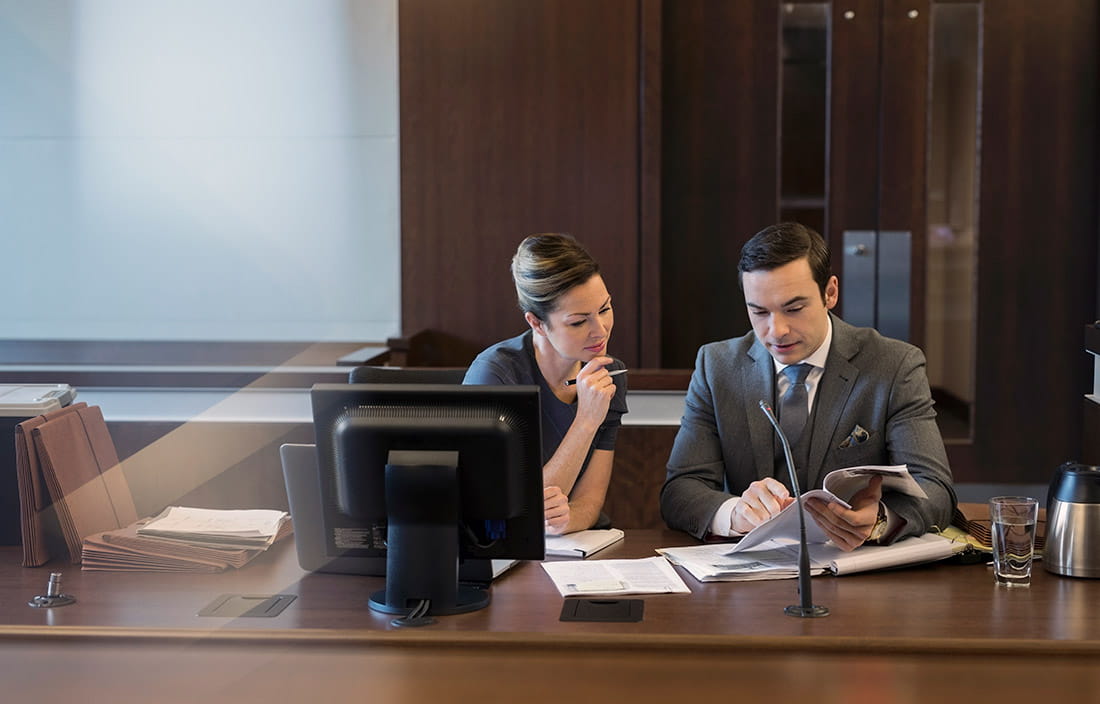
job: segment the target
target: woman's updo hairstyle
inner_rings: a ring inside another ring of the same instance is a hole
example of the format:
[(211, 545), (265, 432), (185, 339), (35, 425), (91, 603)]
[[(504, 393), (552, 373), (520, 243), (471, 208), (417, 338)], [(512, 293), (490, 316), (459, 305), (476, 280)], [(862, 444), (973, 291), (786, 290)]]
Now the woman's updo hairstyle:
[(525, 313), (530, 312), (544, 322), (557, 307), (558, 299), (573, 287), (584, 283), (599, 272), (599, 265), (592, 257), (571, 235), (560, 233), (545, 233), (527, 236), (520, 244), (512, 260), (511, 271), (517, 294), (519, 308)]

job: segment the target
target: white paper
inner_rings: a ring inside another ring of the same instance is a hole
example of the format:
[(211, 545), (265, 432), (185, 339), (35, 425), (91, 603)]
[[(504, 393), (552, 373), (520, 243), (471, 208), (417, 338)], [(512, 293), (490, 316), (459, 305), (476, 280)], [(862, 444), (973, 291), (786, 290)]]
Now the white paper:
[[(799, 549), (797, 544), (774, 546), (770, 549), (762, 549), (737, 553), (731, 553), (729, 544), (718, 543), (676, 548), (662, 548), (657, 551), (673, 563), (685, 569), (701, 582), (714, 581), (741, 581), (794, 578), (798, 576)], [(829, 564), (813, 560), (811, 551), (811, 574), (824, 574)]]
[(663, 556), (630, 560), (560, 561), (540, 563), (563, 597), (585, 595), (688, 593), (691, 591)]
[(274, 510), (253, 509), (247, 510), (222, 510), (193, 508), (173, 506), (168, 508), (155, 518), (137, 529), (138, 534), (159, 535), (168, 534), (181, 537), (192, 536), (221, 536), (239, 538), (265, 538), (274, 536), (287, 516), (286, 512)]

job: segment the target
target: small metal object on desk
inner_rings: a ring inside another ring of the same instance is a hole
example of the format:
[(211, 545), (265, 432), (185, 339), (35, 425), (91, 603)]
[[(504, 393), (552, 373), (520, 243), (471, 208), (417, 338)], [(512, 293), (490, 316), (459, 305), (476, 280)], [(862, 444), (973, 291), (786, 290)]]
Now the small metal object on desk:
[(61, 573), (54, 572), (50, 574), (46, 595), (40, 595), (36, 596), (28, 603), (31, 607), (40, 608), (58, 607), (75, 603), (76, 599), (73, 596), (61, 593)]

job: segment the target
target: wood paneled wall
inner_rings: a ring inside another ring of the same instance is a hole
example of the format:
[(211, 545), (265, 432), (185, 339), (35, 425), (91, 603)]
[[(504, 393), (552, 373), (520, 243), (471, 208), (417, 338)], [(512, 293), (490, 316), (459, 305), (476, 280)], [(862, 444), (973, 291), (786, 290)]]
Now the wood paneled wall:
[(405, 335), (436, 328), (483, 347), (527, 329), (517, 308), (508, 266), (517, 245), (527, 233), (567, 231), (588, 247), (599, 262), (617, 314), (610, 351), (631, 366), (640, 364), (639, 300), (639, 3), (635, 0), (446, 0), (402, 0), (399, 5), (400, 103), (401, 123), (402, 316)]
[(779, 15), (776, 0), (746, 0), (742, 2), (715, 2), (708, 0), (678, 0), (664, 3), (663, 28), (661, 234), (661, 364), (668, 367), (692, 367), (700, 344), (741, 334), (750, 329), (738, 283), (737, 266), (741, 246), (757, 231), (775, 222), (778, 212), (777, 122), (779, 57), (778, 52)]
[(1097, 249), (1096, 168), (1098, 7), (1087, 0), (1029, 3), (987, 0), (984, 13), (983, 80), (980, 190), (977, 347), (977, 364), (992, 367), (990, 374), (978, 374), (976, 394), (981, 401), (975, 419), (975, 470), (999, 481), (1046, 481), (1060, 463), (1080, 454), (1081, 396), (1091, 390), (1091, 361), (1083, 349), (1082, 325), (1094, 319)]

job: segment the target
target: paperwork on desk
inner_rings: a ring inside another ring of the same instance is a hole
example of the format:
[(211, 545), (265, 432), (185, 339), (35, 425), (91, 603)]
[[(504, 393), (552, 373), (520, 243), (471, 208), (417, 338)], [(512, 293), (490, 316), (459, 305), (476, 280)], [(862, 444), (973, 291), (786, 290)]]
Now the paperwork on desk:
[(282, 511), (258, 509), (246, 510), (218, 510), (174, 506), (167, 508), (158, 516), (137, 528), (138, 535), (151, 536), (186, 541), (192, 544), (201, 544), (213, 547), (228, 547), (244, 549), (266, 548), (272, 544), (281, 527), (288, 519), (287, 513)]
[(124, 528), (89, 535), (83, 540), (82, 568), (86, 570), (192, 572), (216, 572), (231, 568), (239, 568), (267, 549), (270, 545), (293, 532), (286, 512), (261, 510), (214, 510), (171, 507), (156, 518), (141, 520)]
[(620, 529), (592, 529), (561, 535), (546, 535), (545, 540), (545, 555), (550, 556), (571, 557), (584, 559), (624, 538), (624, 532)]
[(666, 559), (659, 557), (638, 559), (542, 562), (542, 566), (563, 597), (642, 594), (690, 593), (690, 590)]
[[(792, 578), (798, 575), (799, 546), (797, 541), (773, 541), (764, 546), (753, 550), (741, 551), (735, 546), (721, 543), (675, 548), (658, 549), (669, 561), (685, 569), (700, 581), (743, 581)], [(944, 559), (966, 548), (966, 544), (932, 533), (905, 538), (891, 545), (864, 545), (850, 552), (844, 552), (831, 543), (808, 544), (811, 574), (816, 575), (844, 575), (880, 569), (924, 563)]]

